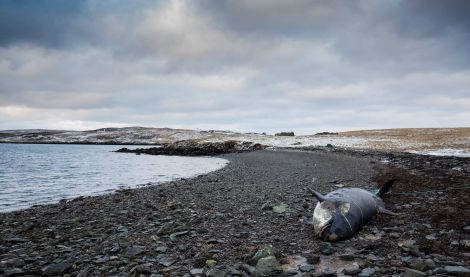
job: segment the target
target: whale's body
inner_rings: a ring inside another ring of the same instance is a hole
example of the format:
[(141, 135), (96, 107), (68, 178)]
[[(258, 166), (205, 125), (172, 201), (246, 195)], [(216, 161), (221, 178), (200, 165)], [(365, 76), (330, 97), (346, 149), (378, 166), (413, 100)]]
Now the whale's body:
[(388, 190), (395, 180), (391, 180), (381, 188), (377, 194), (372, 193), (363, 189), (357, 188), (344, 188), (333, 191), (324, 196), (317, 192), (312, 190), (319, 201), (316, 206), (314, 211), (313, 218), (314, 231), (316, 236), (329, 241), (335, 241), (350, 238), (375, 215), (380, 212), (390, 214), (391, 212), (387, 210), (380, 196), (384, 194)]

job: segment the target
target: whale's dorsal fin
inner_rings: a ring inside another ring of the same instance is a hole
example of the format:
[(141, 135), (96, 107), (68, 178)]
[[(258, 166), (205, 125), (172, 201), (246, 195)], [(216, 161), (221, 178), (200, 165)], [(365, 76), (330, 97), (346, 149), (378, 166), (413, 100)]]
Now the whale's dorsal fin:
[(398, 180), (399, 179), (393, 178), (382, 185), (376, 193), (377, 196), (381, 197), (387, 193), (391, 188), (391, 187), (394, 183), (394, 182)]
[(322, 202), (326, 200), (325, 196), (324, 196), (320, 193), (310, 188), (306, 188), (319, 200), (317, 201)]

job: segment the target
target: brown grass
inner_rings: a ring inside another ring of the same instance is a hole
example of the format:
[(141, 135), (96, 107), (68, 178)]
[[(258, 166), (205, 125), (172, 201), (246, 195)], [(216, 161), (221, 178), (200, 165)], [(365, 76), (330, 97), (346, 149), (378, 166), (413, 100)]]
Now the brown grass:
[(339, 134), (348, 137), (359, 137), (368, 139), (372, 145), (378, 148), (400, 148), (402, 144), (406, 144), (408, 149), (431, 149), (456, 148), (470, 150), (470, 128), (402, 128), (400, 129), (366, 130), (343, 132)]

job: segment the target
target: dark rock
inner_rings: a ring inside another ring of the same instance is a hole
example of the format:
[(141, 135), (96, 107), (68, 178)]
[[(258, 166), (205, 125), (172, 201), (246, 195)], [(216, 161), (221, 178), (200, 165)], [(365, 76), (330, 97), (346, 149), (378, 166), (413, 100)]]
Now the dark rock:
[(132, 258), (137, 256), (145, 252), (145, 247), (141, 246), (130, 246), (132, 247), (127, 248), (123, 256), (128, 258)]
[(294, 132), (290, 131), (291, 132), (283, 132), (275, 133), (275, 136), (295, 136)]
[(319, 262), (320, 260), (320, 256), (316, 254), (310, 253), (305, 253), (301, 255), (306, 258), (308, 263), (313, 264), (315, 264)]
[(282, 275), (283, 276), (300, 276), (300, 272), (297, 270), (293, 268), (289, 268), (291, 269), (283, 270)]
[(470, 234), (470, 226), (466, 226), (465, 228), (464, 226), (464, 232), (468, 234)]
[(226, 272), (220, 269), (214, 268), (210, 269), (206, 274), (206, 276), (211, 277), (224, 277), (226, 276)]
[[(432, 227), (428, 224), (415, 223), (411, 223), (410, 225), (411, 229), (419, 231), (425, 230), (430, 228)], [(411, 206), (410, 207), (411, 209)]]
[(174, 264), (176, 261), (170, 257), (166, 256), (162, 255), (164, 256), (159, 255), (157, 258), (158, 263), (159, 263), (164, 266), (167, 267), (168, 267)]
[(406, 268), (405, 271), (404, 277), (418, 277), (427, 276), (426, 273), (425, 273), (421, 271), (415, 270), (410, 268)]
[(336, 132), (318, 132), (320, 133), (316, 133), (315, 136), (319, 136), (334, 135), (340, 135)]
[[(21, 268), (9, 268), (4, 271), (5, 276), (24, 276), (25, 274), (24, 270)], [(1, 269), (0, 272), (1, 274)]]
[(179, 141), (161, 146), (163, 147), (143, 148), (133, 149), (121, 148), (115, 152), (143, 154), (142, 153), (154, 155), (176, 155), (187, 156), (216, 155), (241, 152), (246, 152), (264, 149), (266, 147), (258, 143), (233, 141), (215, 142), (201, 142), (197, 140), (187, 140), (183, 141)]
[(46, 276), (53, 276), (62, 275), (66, 273), (67, 273), (68, 270), (72, 268), (73, 264), (72, 262), (68, 261), (64, 261), (59, 263), (49, 265), (43, 268), (42, 271), (43, 275)]
[(27, 239), (18, 237), (11, 237), (13, 238), (9, 238), (5, 239), (6, 242), (17, 243), (29, 242), (31, 240)]
[(434, 269), (436, 266), (435, 262), (431, 259), (427, 259), (424, 261), (424, 265), (425, 264), (427, 269)]
[(414, 258), (416, 259), (412, 259), (410, 263), (410, 267), (415, 270), (421, 271), (425, 271), (427, 267), (424, 261), (420, 258)]
[(187, 231), (182, 231), (180, 232), (173, 233), (170, 235), (170, 239), (171, 241), (175, 241), (179, 238), (178, 237), (189, 234), (189, 232)]
[(156, 251), (161, 253), (165, 253), (167, 251), (167, 247), (163, 246), (160, 246), (156, 248)]
[(438, 238), (437, 239), (437, 234), (433, 233), (431, 234), (430, 234), (424, 237), (428, 240), (437, 240)]
[(10, 258), (12, 259), (3, 260), (0, 262), (0, 266), (10, 268), (22, 267), (26, 264), (25, 263), (22, 259), (18, 258)]
[(247, 264), (242, 264), (240, 265), (239, 265), (238, 269), (242, 270), (242, 271), (246, 272), (252, 276), (254, 276), (256, 271), (256, 268)]
[(138, 274), (149, 275), (151, 272), (151, 264), (140, 264), (131, 269), (130, 272), (132, 274)]
[(166, 276), (167, 276), (170, 272), (175, 271), (181, 268), (179, 267), (181, 266), (169, 266), (171, 267), (166, 267), (160, 271)]
[(326, 270), (321, 271), (321, 275), (319, 276), (330, 277), (336, 277), (337, 275), (337, 274), (334, 270), (328, 269), (324, 269)]
[(336, 252), (335, 248), (329, 243), (327, 242), (321, 242), (319, 246), (319, 252), (325, 255), (330, 255)]
[(95, 263), (100, 264), (108, 262), (110, 259), (111, 258), (107, 255), (104, 256), (95, 260)]
[(339, 258), (342, 260), (347, 261), (353, 261), (355, 259), (355, 255), (353, 254), (342, 254), (340, 256), (339, 254)]
[(261, 209), (262, 210), (271, 210), (273, 207), (275, 205), (270, 202), (266, 202), (262, 204)]

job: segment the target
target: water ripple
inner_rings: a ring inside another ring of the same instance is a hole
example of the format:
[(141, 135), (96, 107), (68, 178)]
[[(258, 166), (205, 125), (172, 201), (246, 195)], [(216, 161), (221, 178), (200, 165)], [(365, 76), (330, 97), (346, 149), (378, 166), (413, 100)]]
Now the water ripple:
[(137, 155), (111, 152), (125, 146), (93, 145), (45, 145), (23, 144), (0, 144), (0, 212), (4, 212), (27, 208), (34, 205), (52, 203), (79, 196), (97, 195), (111, 192), (123, 187), (135, 187), (150, 184), (156, 184), (180, 178), (186, 178), (206, 173), (224, 167), (228, 161), (218, 158)]

